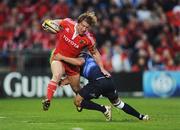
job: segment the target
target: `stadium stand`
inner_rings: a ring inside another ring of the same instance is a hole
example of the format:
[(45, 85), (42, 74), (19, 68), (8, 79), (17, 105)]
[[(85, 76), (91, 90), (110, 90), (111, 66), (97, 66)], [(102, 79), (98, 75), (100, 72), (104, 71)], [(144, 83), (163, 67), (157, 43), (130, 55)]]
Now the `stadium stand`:
[[(55, 36), (47, 33), (42, 30), (41, 25), (42, 21), (47, 18), (55, 19), (69, 17), (73, 19), (83, 12), (89, 10), (95, 11), (99, 21), (97, 27), (94, 28), (97, 41), (97, 46), (101, 53), (104, 64), (107, 70), (114, 72), (137, 72), (147, 70), (180, 70), (180, 3), (176, 0), (150, 0), (152, 1), (144, 0), (69, 0), (28, 0), (24, 1), (16, 0), (1, 0), (0, 5), (0, 65), (9, 70), (22, 70), (27, 67), (38, 66), (43, 67), (48, 65), (48, 56), (51, 49), (53, 49), (56, 43)], [(33, 62), (37, 62), (41, 59), (41, 64), (39, 64), (28, 62), (29, 58), (33, 61), (33, 56), (38, 59)], [(43, 55), (45, 52), (47, 55)], [(47, 62), (43, 61), (47, 59)]]

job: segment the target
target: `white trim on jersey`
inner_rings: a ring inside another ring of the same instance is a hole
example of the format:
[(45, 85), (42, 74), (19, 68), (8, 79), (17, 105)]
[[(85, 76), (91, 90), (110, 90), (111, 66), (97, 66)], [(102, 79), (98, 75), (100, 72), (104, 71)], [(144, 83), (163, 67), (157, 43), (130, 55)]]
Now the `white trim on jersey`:
[(78, 36), (77, 26), (77, 22), (74, 27), (74, 33), (72, 37), (72, 41), (73, 40)]
[(89, 32), (86, 34), (87, 36), (90, 40), (92, 44), (95, 44), (95, 41), (92, 36), (91, 37)]

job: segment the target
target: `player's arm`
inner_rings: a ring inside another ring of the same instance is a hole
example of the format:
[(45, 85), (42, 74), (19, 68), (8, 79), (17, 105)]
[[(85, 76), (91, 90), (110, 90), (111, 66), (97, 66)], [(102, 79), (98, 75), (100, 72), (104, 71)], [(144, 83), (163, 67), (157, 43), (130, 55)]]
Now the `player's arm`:
[(99, 66), (101, 70), (101, 71), (105, 76), (110, 77), (111, 76), (109, 72), (105, 70), (102, 62), (100, 53), (99, 52), (95, 46), (95, 45), (89, 50), (92, 56), (95, 60), (96, 62)]
[(64, 56), (58, 53), (58, 55), (57, 53), (54, 57), (55, 60), (58, 60), (66, 62), (73, 65), (79, 66), (83, 65), (85, 61), (84, 58), (81, 57), (77, 58), (72, 58)]

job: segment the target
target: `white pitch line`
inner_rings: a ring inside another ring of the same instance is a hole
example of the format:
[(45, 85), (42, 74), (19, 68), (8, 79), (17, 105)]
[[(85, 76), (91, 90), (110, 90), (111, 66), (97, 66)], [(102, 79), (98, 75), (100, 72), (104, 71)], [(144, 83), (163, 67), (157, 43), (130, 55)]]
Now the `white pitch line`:
[(72, 130), (82, 130), (84, 129), (79, 127), (76, 127), (72, 128)]
[(31, 116), (29, 117), (35, 118), (39, 118), (41, 116)]
[(48, 122), (50, 123), (42, 122), (29, 122), (29, 124), (57, 124), (53, 122), (52, 123)]

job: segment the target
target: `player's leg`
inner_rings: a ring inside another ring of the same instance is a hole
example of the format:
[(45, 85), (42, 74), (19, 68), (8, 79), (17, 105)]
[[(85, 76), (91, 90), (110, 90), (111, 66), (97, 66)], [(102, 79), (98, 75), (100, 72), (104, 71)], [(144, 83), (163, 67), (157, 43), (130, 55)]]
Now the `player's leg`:
[(93, 102), (89, 100), (86, 100), (78, 94), (77, 94), (74, 100), (74, 104), (78, 107), (80, 107), (91, 110), (96, 110), (104, 113), (106, 110), (107, 109), (103, 106)]
[(99, 111), (103, 113), (106, 117), (106, 120), (109, 121), (110, 121), (112, 117), (111, 114), (111, 106), (108, 106), (100, 105), (94, 102), (90, 101), (90, 100), (94, 98), (98, 98), (100, 94), (95, 92), (98, 92), (95, 90), (97, 86), (94, 84), (95, 85), (89, 84), (88, 84), (82, 88), (79, 92), (79, 94), (77, 94), (75, 98), (74, 103), (77, 107), (85, 108), (86, 109)]
[(78, 72), (76, 75), (68, 76), (68, 79), (70, 83), (71, 88), (72, 88), (75, 93), (78, 93), (80, 89), (80, 75)]
[[(75, 74), (70, 76), (69, 74), (68, 77), (67, 77), (70, 83), (70, 85), (75, 94), (77, 94), (79, 91), (81, 87), (80, 86), (80, 74), (78, 73), (77, 73), (72, 72)], [(80, 112), (82, 111), (82, 107), (78, 107), (76, 106), (77, 111)]]
[(55, 91), (56, 91), (57, 85), (57, 84), (60, 80), (62, 76), (65, 72), (62, 62), (58, 61), (52, 61), (51, 66), (52, 78), (48, 85), (47, 95), (47, 99), (50, 100), (51, 100), (53, 96)]
[(79, 107), (90, 110), (95, 110), (101, 112), (105, 115), (106, 119), (106, 121), (110, 121), (112, 118), (111, 106), (107, 106), (101, 105), (91, 101), (92, 100), (86, 100), (78, 94), (77, 94), (74, 100), (74, 104), (78, 107)]
[(120, 100), (120, 98), (118, 96), (117, 90), (115, 89), (115, 85), (113, 81), (114, 80), (108, 79), (104, 79), (102, 83), (102, 95), (108, 98), (110, 101), (116, 108), (121, 109), (126, 113), (138, 118), (138, 119), (143, 120), (148, 120), (148, 116), (147, 115), (143, 115), (141, 114), (131, 106), (127, 104)]
[(53, 61), (52, 60), (51, 65), (52, 78), (48, 84), (47, 90), (46, 99), (43, 100), (43, 108), (44, 110), (48, 110), (49, 106), (50, 106), (50, 102), (53, 96), (55, 91), (56, 91), (57, 85), (57, 84), (60, 80), (62, 76), (64, 73), (64, 69), (63, 64), (59, 61)]
[(108, 95), (108, 98), (110, 101), (116, 108), (121, 109), (126, 113), (138, 118), (138, 119), (143, 120), (149, 120), (149, 116), (147, 115), (140, 114), (137, 110), (128, 104), (123, 102), (122, 99), (121, 101), (119, 97), (118, 99), (118, 96), (112, 93)]

